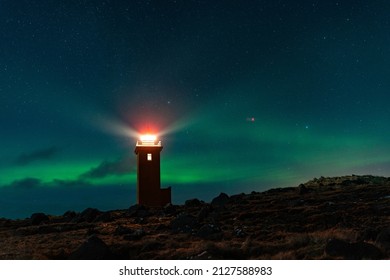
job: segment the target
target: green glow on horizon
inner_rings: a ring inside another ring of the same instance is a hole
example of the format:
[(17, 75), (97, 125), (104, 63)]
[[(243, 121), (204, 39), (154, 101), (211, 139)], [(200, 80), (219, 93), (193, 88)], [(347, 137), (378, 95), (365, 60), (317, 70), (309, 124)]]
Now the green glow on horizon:
[(88, 166), (91, 166), (91, 163), (83, 163), (74, 161), (76, 162), (57, 162), (49, 164), (36, 164), (32, 165), (20, 166), (11, 167), (4, 169), (3, 174), (6, 174), (6, 176), (2, 176), (2, 180), (1, 184), (4, 185), (9, 184), (16, 180), (20, 180), (26, 178), (36, 178), (46, 182), (58, 179), (59, 180), (73, 180), (79, 176), (82, 173), (88, 170)]
[(86, 179), (86, 181), (95, 185), (124, 185), (135, 186), (137, 178), (135, 173), (128, 173), (130, 174), (118, 175), (112, 175), (101, 178)]
[[(174, 145), (170, 146), (169, 151), (163, 150), (161, 157), (161, 178), (162, 184), (197, 184), (228, 182), (249, 182), (253, 185), (263, 182), (280, 182), (281, 186), (289, 182), (299, 182), (302, 178), (309, 179), (313, 177), (328, 174), (338, 174), (376, 164), (385, 164), (390, 161), (389, 152), (383, 150), (384, 144), (380, 137), (326, 132), (302, 126), (290, 125), (281, 125), (276, 122), (263, 123), (259, 121), (254, 123), (243, 123), (232, 131), (229, 127), (229, 123), (221, 122), (217, 127), (209, 122), (198, 123), (193, 126), (194, 135), (209, 139), (207, 146), (203, 146), (198, 149), (189, 149), (182, 153), (176, 150)], [(81, 175), (99, 166), (102, 160), (69, 160), (22, 166), (7, 167), (2, 169), (3, 174), (1, 185), (11, 184), (13, 181), (28, 178), (35, 178), (47, 183), (55, 180), (72, 181), (78, 181)], [(85, 182), (94, 185), (136, 185), (135, 160), (134, 154), (134, 163), (129, 167), (129, 174), (109, 175), (96, 178), (82, 178)], [(205, 117), (211, 119), (216, 118), (212, 113)], [(197, 145), (189, 137), (189, 145)]]

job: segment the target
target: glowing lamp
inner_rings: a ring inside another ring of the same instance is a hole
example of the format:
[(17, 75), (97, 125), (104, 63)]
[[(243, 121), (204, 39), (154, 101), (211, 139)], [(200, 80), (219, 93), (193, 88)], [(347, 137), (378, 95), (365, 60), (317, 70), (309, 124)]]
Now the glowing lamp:
[(140, 138), (141, 141), (144, 142), (153, 142), (158, 138), (155, 135), (147, 134), (143, 135), (141, 135)]
[(140, 141), (137, 141), (137, 146), (161, 146), (161, 141), (158, 141), (156, 144), (157, 136), (155, 135), (149, 134), (145, 134), (140, 136)]

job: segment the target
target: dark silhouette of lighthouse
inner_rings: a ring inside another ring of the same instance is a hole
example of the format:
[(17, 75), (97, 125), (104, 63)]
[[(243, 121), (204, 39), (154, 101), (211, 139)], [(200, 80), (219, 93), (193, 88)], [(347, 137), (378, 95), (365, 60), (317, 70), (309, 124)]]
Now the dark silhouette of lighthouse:
[(161, 141), (157, 141), (156, 136), (150, 135), (143, 135), (136, 144), (135, 153), (137, 156), (137, 204), (152, 207), (162, 207), (171, 202), (171, 188), (161, 189), (160, 172), (160, 153), (162, 149)]

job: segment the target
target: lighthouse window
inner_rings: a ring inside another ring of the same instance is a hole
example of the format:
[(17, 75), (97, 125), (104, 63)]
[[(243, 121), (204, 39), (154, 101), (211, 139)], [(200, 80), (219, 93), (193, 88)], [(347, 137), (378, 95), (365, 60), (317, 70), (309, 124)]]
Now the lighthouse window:
[(147, 154), (147, 159), (148, 161), (152, 161), (152, 154), (150, 153)]

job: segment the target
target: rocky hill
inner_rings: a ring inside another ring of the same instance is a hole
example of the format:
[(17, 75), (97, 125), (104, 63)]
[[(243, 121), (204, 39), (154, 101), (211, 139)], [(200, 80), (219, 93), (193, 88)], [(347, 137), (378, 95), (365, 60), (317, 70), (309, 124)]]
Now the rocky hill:
[(390, 178), (352, 175), (343, 177), (314, 179), (296, 187), (281, 188), (247, 194), (227, 195), (222, 193), (209, 203), (193, 199), (186, 201), (184, 205), (168, 205), (161, 209), (151, 209), (135, 205), (128, 209), (104, 212), (89, 208), (80, 213), (69, 211), (60, 216), (52, 216), (41, 213), (34, 213), (30, 218), (23, 220), (0, 219), (0, 259), (390, 259)]

